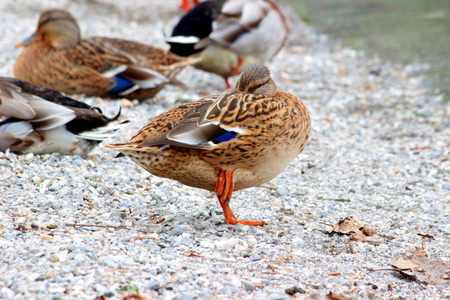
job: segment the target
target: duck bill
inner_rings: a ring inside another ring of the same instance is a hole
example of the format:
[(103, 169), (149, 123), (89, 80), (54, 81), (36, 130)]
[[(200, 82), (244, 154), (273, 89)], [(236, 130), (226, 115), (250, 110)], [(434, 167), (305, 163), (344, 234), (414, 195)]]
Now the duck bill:
[(29, 45), (35, 42), (43, 41), (43, 37), (37, 32), (36, 32), (32, 34), (32, 35), (21, 42), (15, 45), (16, 48), (24, 47)]

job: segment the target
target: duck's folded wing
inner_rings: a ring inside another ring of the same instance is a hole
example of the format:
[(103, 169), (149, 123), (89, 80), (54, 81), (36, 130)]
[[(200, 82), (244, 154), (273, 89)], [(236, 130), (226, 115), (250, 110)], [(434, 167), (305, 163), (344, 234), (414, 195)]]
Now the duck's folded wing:
[(40, 130), (49, 130), (66, 124), (75, 118), (75, 114), (74, 111), (61, 105), (50, 102), (39, 98), (40, 99), (34, 99), (30, 101), (30, 105), (37, 115), (30, 121), (35, 129)]
[(185, 117), (172, 129), (159, 135), (146, 139), (138, 145), (138, 148), (142, 147), (160, 145), (170, 145), (188, 148), (201, 149), (210, 149), (216, 144), (230, 140), (236, 137), (237, 134), (234, 128), (225, 128), (218, 122), (214, 120), (210, 121), (206, 120), (205, 115), (210, 115), (210, 111), (212, 107), (218, 107), (216, 102), (230, 94), (227, 92), (217, 96), (217, 101), (205, 103), (197, 107), (186, 113)]
[(19, 119), (31, 119), (35, 117), (35, 113), (33, 109), (28, 102), (34, 96), (27, 94), (21, 94), (21, 88), (8, 81), (9, 78), (0, 77), (0, 116)]

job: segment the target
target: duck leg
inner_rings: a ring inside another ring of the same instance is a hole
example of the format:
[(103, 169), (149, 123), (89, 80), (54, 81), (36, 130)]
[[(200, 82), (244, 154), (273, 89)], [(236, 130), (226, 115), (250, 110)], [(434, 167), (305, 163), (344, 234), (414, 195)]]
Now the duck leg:
[(189, 2), (189, 0), (182, 0), (182, 1), (180, 5), (180, 6), (183, 10), (187, 11), (191, 10), (191, 6)]
[(228, 204), (230, 202), (233, 190), (233, 176), (234, 170), (223, 170), (219, 168), (216, 168), (216, 172), (218, 177), (216, 184), (215, 192), (222, 207), (227, 224), (235, 225), (239, 223), (242, 224), (252, 226), (258, 226), (267, 225), (268, 223), (261, 221), (237, 220), (237, 219)]
[(237, 65), (232, 68), (230, 73), (231, 75), (235, 75), (239, 74), (241, 68), (243, 63), (243, 59), (244, 58), (240, 57), (238, 59)]
[(228, 90), (231, 90), (232, 88), (232, 87), (228, 80), (228, 77), (224, 77), (225, 83)]
[[(239, 74), (241, 68), (243, 63), (243, 58), (239, 57), (236, 66), (233, 67), (230, 72), (230, 76), (236, 75)], [(224, 78), (226, 85), (227, 89), (232, 89), (232, 87), (228, 81), (228, 76), (224, 77)]]

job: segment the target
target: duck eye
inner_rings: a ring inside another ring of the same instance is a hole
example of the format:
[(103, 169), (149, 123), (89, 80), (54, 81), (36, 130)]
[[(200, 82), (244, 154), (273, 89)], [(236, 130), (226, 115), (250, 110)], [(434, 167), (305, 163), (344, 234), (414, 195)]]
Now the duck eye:
[(264, 85), (264, 83), (261, 83), (255, 86), (249, 87), (248, 90), (251, 94), (253, 92), (257, 89), (258, 89)]

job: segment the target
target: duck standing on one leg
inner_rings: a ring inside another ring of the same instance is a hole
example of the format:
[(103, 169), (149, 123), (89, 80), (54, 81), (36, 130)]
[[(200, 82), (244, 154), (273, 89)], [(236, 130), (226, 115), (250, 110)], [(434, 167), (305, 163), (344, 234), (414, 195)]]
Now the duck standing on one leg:
[(208, 0), (202, 2), (184, 15), (174, 29), (171, 37), (166, 40), (171, 46), (170, 51), (181, 56), (191, 55), (200, 51), (199, 55), (201, 60), (194, 64), (196, 68), (222, 76), (228, 89), (232, 88), (227, 79), (231, 76), (239, 74), (247, 66), (253, 64), (262, 64), (272, 59), (286, 43), (289, 30), (286, 17), (275, 3), (270, 0)]
[(199, 60), (192, 57), (188, 58), (180, 57), (168, 51), (133, 41), (103, 37), (95, 37), (81, 38), (80, 29), (76, 20), (69, 12), (61, 9), (52, 9), (43, 12), (40, 16), (36, 32), (17, 46), (25, 46), (24, 51), (17, 57), (14, 67), (14, 73), (15, 77), (42, 87), (52, 88), (70, 94), (83, 94), (108, 98), (123, 98), (143, 100), (154, 97), (166, 84), (181, 84), (174, 78), (184, 67)]
[(285, 169), (288, 165), (305, 147), (310, 134), (311, 122), (307, 108), (299, 98), (289, 92), (277, 91), (277, 85), (272, 79), (266, 66), (256, 65), (247, 68), (242, 72), (234, 89), (221, 94), (207, 97), (191, 103), (177, 106), (162, 114), (151, 121), (126, 143), (106, 146), (121, 152), (153, 175), (173, 179), (189, 186), (205, 189), (216, 193), (225, 215), (226, 223), (231, 224), (262, 225), (267, 223), (260, 221), (237, 220), (229, 206), (232, 192), (262, 184), (272, 179)]
[(118, 121), (120, 112), (113, 118), (109, 118), (103, 115), (100, 109), (93, 107), (65, 96), (59, 92), (51, 89), (41, 88), (27, 82), (18, 79), (6, 77), (0, 77), (0, 152), (9, 149), (14, 153), (23, 154), (31, 153), (40, 154), (58, 152), (64, 154), (72, 154), (85, 155), (106, 138), (116, 135), (118, 130), (129, 120)]

